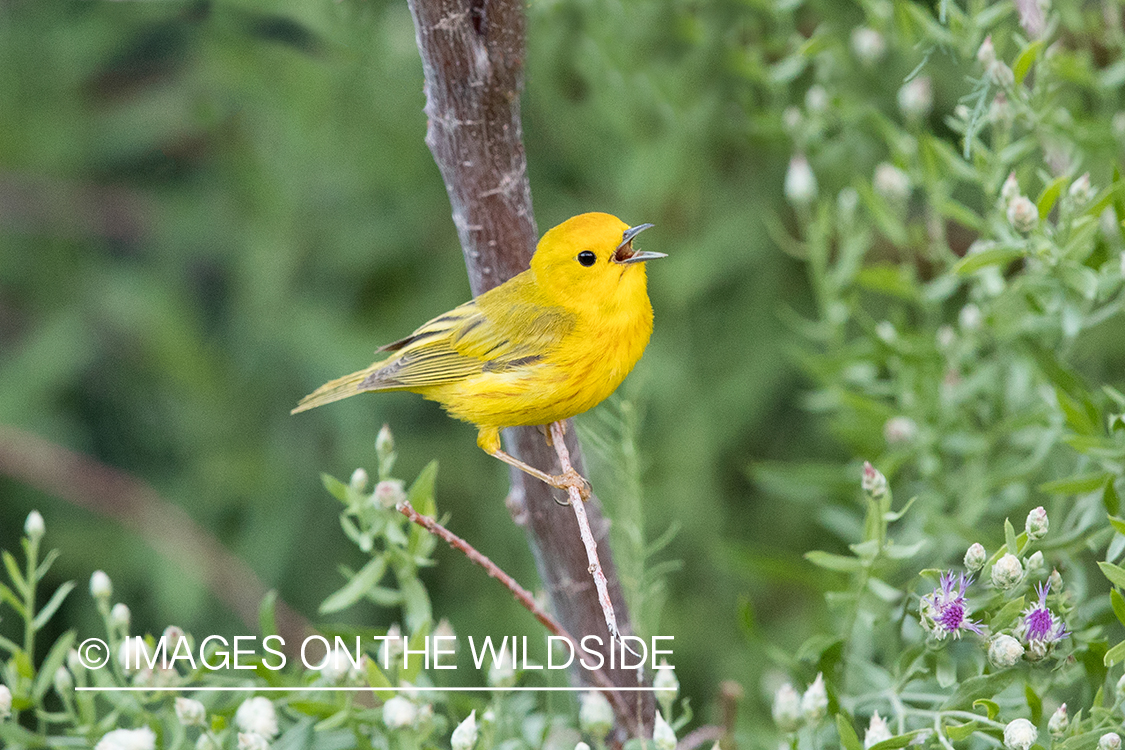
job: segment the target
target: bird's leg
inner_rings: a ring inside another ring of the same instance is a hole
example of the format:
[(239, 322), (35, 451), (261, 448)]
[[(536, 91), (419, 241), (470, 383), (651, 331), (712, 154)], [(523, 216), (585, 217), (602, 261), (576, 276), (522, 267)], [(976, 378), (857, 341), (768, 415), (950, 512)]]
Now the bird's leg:
[(532, 476), (557, 489), (567, 490), (572, 487), (576, 489), (583, 500), (587, 500), (590, 496), (591, 490), (587, 481), (576, 471), (572, 468), (559, 475), (552, 475), (535, 468), (500, 449), (489, 452), (494, 457)]

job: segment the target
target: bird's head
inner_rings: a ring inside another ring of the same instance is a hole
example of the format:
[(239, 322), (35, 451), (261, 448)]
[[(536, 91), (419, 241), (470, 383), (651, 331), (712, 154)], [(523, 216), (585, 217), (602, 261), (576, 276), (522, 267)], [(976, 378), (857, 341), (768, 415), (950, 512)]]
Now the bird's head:
[(551, 229), (541, 238), (531, 263), (537, 282), (549, 296), (568, 307), (579, 305), (628, 303), (635, 295), (646, 295), (645, 261), (666, 256), (662, 253), (636, 251), (632, 244), (634, 237), (653, 224), (643, 224), (631, 227), (616, 217), (605, 213), (586, 213), (574, 217)]

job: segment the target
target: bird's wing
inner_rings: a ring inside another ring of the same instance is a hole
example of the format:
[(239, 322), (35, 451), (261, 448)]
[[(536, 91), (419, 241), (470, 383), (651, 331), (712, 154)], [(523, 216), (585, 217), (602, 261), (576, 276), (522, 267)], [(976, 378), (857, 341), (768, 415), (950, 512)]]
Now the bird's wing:
[(509, 282), (423, 325), (408, 337), (384, 346), (381, 350), (397, 352), (385, 365), (371, 373), (358, 389), (413, 388), (455, 382), (485, 372), (501, 372), (538, 361), (556, 348), (575, 325), (574, 315), (559, 307), (540, 303), (529, 279), (517, 277)]

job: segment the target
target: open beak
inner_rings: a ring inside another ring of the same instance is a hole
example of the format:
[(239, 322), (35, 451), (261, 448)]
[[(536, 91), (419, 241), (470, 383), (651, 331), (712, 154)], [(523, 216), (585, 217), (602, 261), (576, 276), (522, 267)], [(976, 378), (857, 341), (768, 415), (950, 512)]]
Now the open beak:
[(611, 258), (613, 262), (621, 264), (628, 264), (666, 257), (664, 253), (645, 251), (640, 252), (634, 251), (631, 244), (636, 235), (645, 230), (654, 226), (651, 222), (628, 228), (623, 234), (623, 240), (617, 248)]

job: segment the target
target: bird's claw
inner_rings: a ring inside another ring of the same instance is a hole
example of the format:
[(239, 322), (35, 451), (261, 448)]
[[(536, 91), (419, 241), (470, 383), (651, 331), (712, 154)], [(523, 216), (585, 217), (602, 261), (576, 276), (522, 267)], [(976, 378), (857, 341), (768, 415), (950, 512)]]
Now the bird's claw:
[(552, 487), (569, 491), (570, 487), (577, 490), (581, 499), (586, 502), (590, 497), (592, 489), (588, 481), (575, 470), (572, 468), (559, 475), (552, 476)]

